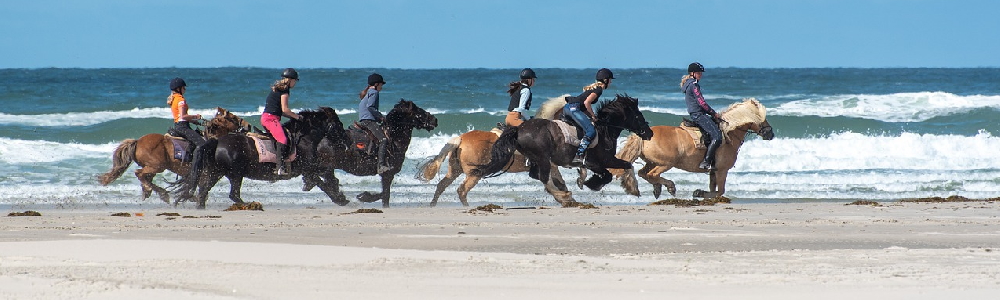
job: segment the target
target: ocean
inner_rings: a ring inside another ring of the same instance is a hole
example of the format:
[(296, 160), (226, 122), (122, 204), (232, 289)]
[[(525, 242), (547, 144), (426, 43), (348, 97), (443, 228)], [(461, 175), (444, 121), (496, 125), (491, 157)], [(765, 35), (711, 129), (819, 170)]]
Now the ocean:
[[(729, 176), (726, 196), (736, 201), (836, 201), (852, 199), (887, 201), (903, 198), (959, 195), (972, 198), (1000, 197), (1000, 68), (935, 69), (913, 68), (885, 69), (777, 69), (709, 68), (701, 82), (708, 103), (719, 111), (747, 96), (756, 98), (767, 107), (767, 119), (774, 129), (775, 140), (765, 141), (751, 134)], [(112, 152), (122, 140), (165, 131), (172, 125), (167, 99), (169, 79), (182, 76), (188, 84), (187, 99), (194, 114), (213, 115), (216, 105), (230, 110), (259, 127), (259, 118), (270, 84), (279, 77), (280, 69), (252, 68), (50, 69), (0, 69), (0, 100), (0, 209), (119, 207), (169, 208), (155, 197), (143, 201), (133, 167), (109, 186), (100, 186), (94, 178), (110, 169)], [(430, 183), (414, 179), (417, 165), (437, 154), (447, 140), (471, 129), (487, 130), (503, 120), (507, 105), (506, 84), (516, 79), (520, 69), (303, 69), (290, 101), (293, 111), (327, 106), (335, 108), (346, 123), (356, 118), (358, 94), (365, 86), (368, 73), (380, 72), (388, 82), (381, 95), (383, 113), (401, 98), (413, 101), (438, 117), (440, 126), (431, 132), (417, 131), (402, 172), (394, 182), (392, 204), (417, 207), (428, 203), (444, 170)], [(684, 69), (613, 69), (616, 78), (604, 98), (620, 93), (638, 98), (644, 115), (651, 125), (677, 125), (687, 113), (679, 85)], [(469, 195), (472, 204), (496, 203), (507, 206), (555, 204), (538, 183), (523, 172), (482, 180)], [(321, 191), (301, 192), (301, 179), (273, 183), (249, 180), (244, 182), (243, 199), (271, 206), (334, 206)], [(547, 98), (580, 93), (582, 86), (592, 83), (596, 69), (535, 69), (538, 75), (532, 112)], [(603, 205), (652, 203), (651, 185), (640, 179), (641, 197), (627, 196), (615, 181), (599, 192), (569, 187), (577, 200)], [(663, 175), (677, 184), (679, 198), (689, 198), (694, 189), (707, 189), (707, 175), (671, 170)], [(348, 199), (361, 192), (379, 190), (378, 177), (359, 177), (336, 171)], [(228, 182), (223, 179), (210, 195), (209, 209), (228, 207)], [(456, 183), (442, 195), (440, 206), (457, 206)], [(159, 185), (176, 177), (167, 171), (156, 178)], [(562, 169), (567, 182), (575, 181), (575, 170)]]

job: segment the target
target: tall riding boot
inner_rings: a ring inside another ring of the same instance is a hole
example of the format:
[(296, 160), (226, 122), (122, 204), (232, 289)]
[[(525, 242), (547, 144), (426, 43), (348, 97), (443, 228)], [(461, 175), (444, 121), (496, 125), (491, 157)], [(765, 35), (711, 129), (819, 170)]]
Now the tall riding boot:
[(585, 160), (585, 158), (584, 154), (586, 150), (589, 146), (591, 142), (591, 139), (584, 137), (581, 141), (574, 158), (571, 163), (578, 164), (583, 164)]
[(377, 174), (381, 174), (390, 170), (391, 168), (386, 161), (387, 145), (387, 141), (382, 140), (379, 145), (377, 167)]
[(709, 170), (714, 170), (715, 168), (714, 164), (715, 160), (715, 154), (717, 150), (721, 145), (721, 141), (713, 140), (707, 147), (706, 155), (702, 163), (699, 164), (699, 168)]
[(277, 162), (277, 166), (275, 171), (276, 175), (283, 175), (287, 174), (286, 165), (286, 161), (289, 155), (289, 151), (290, 147), (286, 144), (282, 144), (276, 142), (276, 143), (280, 157), (279, 161)]

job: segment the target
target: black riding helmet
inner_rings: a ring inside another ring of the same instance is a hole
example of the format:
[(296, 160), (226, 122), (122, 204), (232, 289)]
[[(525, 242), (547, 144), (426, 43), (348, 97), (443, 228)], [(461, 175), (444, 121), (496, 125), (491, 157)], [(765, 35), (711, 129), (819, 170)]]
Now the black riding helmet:
[(170, 81), (170, 90), (176, 90), (181, 87), (186, 87), (186, 83), (185, 82), (182, 78), (176, 77)]
[(372, 74), (368, 76), (368, 84), (369, 86), (373, 86), (378, 83), (386, 84), (384, 83), (386, 83), (381, 75), (377, 73), (372, 73)]
[(522, 70), (520, 74), (520, 79), (532, 79), (537, 78), (537, 77), (534, 71), (530, 68), (526, 68)]
[(688, 67), (688, 73), (695, 72), (705, 72), (705, 67), (704, 69), (703, 65), (698, 62), (692, 62)]
[(615, 79), (613, 75), (612, 71), (606, 68), (602, 68), (597, 72), (596, 76), (596, 80), (601, 81), (607, 79)]
[(298, 80), (299, 78), (298, 73), (292, 68), (286, 68), (282, 73), (282, 77), (285, 78), (293, 79)]

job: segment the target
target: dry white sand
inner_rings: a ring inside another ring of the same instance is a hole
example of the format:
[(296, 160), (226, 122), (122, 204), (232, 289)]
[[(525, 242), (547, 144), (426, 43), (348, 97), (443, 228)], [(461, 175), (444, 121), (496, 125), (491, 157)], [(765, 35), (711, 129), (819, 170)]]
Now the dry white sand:
[[(854, 299), (995, 299), (1000, 293), (1000, 203), (892, 203), (878, 207), (825, 203), (733, 204), (687, 208), (668, 206), (611, 206), (596, 208), (509, 209), (472, 213), (462, 208), (390, 208), (379, 214), (351, 214), (349, 209), (333, 207), (226, 212), (216, 210), (144, 209), (142, 217), (111, 217), (117, 211), (42, 209), (42, 217), (0, 217), (0, 299)], [(174, 212), (194, 218), (155, 216), (161, 212)]]

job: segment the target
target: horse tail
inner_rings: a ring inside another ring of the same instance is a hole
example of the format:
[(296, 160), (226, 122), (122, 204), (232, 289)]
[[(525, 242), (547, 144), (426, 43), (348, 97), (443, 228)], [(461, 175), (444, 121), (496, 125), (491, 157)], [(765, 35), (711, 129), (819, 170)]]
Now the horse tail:
[(137, 139), (126, 139), (117, 147), (112, 156), (113, 164), (111, 168), (108, 172), (101, 175), (98, 178), (99, 183), (104, 186), (109, 184), (121, 176), (134, 161), (135, 159), (135, 151), (137, 143)]
[(418, 167), (418, 171), (415, 178), (425, 182), (434, 178), (437, 174), (442, 164), (447, 158), (449, 155), (453, 155), (453, 153), (457, 148), (461, 142), (461, 136), (457, 136), (448, 141), (448, 143), (442, 148), (437, 156), (430, 160), (423, 163)]
[(478, 166), (469, 173), (473, 176), (482, 177), (486, 178), (498, 176), (503, 171), (510, 165), (517, 144), (518, 132), (520, 127), (512, 127), (507, 128), (498, 138), (492, 147), (490, 155), (491, 157), (489, 164)]
[(632, 163), (636, 161), (641, 152), (643, 144), (643, 140), (639, 136), (635, 134), (631, 134), (627, 139), (621, 150), (616, 155), (616, 157), (627, 162)]
[(205, 158), (213, 154), (218, 144), (218, 140), (214, 138), (210, 138), (206, 142), (200, 149), (193, 154), (193, 156), (189, 172), (187, 176), (183, 176), (178, 182), (171, 184), (172, 188), (172, 193), (177, 196), (179, 201), (190, 200), (196, 190), (200, 175), (205, 163)]

